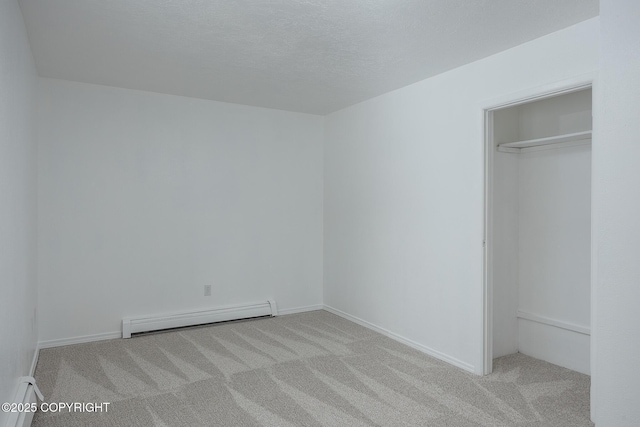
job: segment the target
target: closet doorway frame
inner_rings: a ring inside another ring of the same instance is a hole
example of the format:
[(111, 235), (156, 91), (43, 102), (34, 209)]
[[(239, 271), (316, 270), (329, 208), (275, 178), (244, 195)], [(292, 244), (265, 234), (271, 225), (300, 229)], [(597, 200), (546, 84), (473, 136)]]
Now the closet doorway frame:
[[(492, 234), (493, 174), (493, 159), (495, 150), (493, 146), (493, 112), (497, 110), (583, 90), (592, 89), (592, 116), (595, 117), (595, 107), (594, 96), (596, 84), (596, 73), (588, 73), (546, 85), (514, 93), (485, 102), (480, 106), (482, 129), (483, 159), (483, 267), (482, 290), (482, 354), (480, 358), (477, 373), (483, 375), (492, 374), (493, 366), (493, 286), (492, 257), (493, 249)], [(594, 372), (594, 355), (595, 341), (594, 336), (596, 319), (594, 317), (594, 285), (595, 269), (594, 231), (593, 154), (592, 150), (591, 168), (592, 172), (591, 191), (591, 246), (590, 303), (591, 307), (590, 324), (591, 333), (590, 340), (590, 368), (592, 377)]]

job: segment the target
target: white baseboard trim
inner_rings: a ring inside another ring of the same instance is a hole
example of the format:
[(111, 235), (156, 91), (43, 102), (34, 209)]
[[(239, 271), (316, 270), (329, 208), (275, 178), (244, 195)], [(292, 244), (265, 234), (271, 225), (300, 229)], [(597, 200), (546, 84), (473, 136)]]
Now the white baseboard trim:
[(324, 310), (332, 313), (382, 334), (399, 342), (422, 352), (435, 358), (472, 373), (475, 373), (475, 367), (472, 365), (457, 359), (438, 351), (423, 345), (371, 323), (329, 306), (324, 305)]
[[(69, 345), (85, 343), (111, 339), (122, 338), (122, 332), (118, 331), (111, 332), (88, 335), (54, 340), (40, 341), (37, 345), (36, 351), (31, 369), (31, 376), (33, 376), (39, 355), (39, 350), (47, 348), (51, 348)], [(321, 303), (316, 305), (313, 305), (283, 309), (278, 309), (278, 315), (285, 315), (320, 310), (325, 309)]]
[(589, 327), (576, 324), (555, 319), (521, 310), (517, 310), (517, 318), (523, 319), (562, 329), (573, 332), (579, 333), (585, 335), (592, 335)]
[[(321, 310), (325, 310), (353, 322), (382, 334), (440, 360), (469, 372), (475, 373), (475, 367), (472, 365), (452, 357), (448, 355), (423, 345), (364, 320), (327, 305), (319, 304), (278, 310), (278, 315), (286, 315)], [(109, 332), (75, 337), (61, 339), (42, 341), (38, 342), (31, 369), (31, 375), (33, 376), (39, 355), (39, 351), (43, 349), (105, 340), (121, 338), (123, 333), (120, 331)]]
[(37, 342), (34, 352), (30, 369), (28, 376), (33, 377), (34, 377), (37, 364), (39, 356), (40, 346)]
[(313, 305), (283, 309), (279, 309), (278, 312), (279, 315), (286, 315), (313, 311), (322, 310), (324, 309), (324, 305), (320, 304), (316, 304), (318, 305)]
[(41, 341), (38, 344), (38, 348), (41, 349), (57, 347), (69, 345), (85, 343), (119, 338), (123, 337), (121, 331), (115, 331), (113, 332), (109, 332), (89, 335), (67, 338), (53, 340)]

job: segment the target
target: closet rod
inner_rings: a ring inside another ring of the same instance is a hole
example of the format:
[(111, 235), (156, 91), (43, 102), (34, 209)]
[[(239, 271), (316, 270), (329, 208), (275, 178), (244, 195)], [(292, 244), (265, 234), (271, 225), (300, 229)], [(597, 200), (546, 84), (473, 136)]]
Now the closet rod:
[(566, 134), (549, 137), (504, 143), (497, 146), (497, 151), (505, 152), (518, 153), (522, 151), (530, 151), (526, 149), (533, 149), (534, 147), (538, 149), (549, 148), (558, 148), (560, 143), (563, 146), (569, 146), (589, 144), (592, 136), (592, 131), (586, 131)]

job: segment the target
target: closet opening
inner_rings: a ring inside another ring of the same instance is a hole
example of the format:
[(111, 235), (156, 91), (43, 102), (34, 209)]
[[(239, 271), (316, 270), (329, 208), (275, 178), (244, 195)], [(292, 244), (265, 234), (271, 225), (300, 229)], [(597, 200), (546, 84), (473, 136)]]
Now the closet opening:
[(590, 82), (572, 87), (501, 104), (484, 110), (485, 122), (485, 233), (484, 250), (485, 264), (484, 287), (484, 374), (492, 373), (493, 359), (515, 353), (520, 353), (590, 375), (591, 337), (591, 168), (592, 90)]

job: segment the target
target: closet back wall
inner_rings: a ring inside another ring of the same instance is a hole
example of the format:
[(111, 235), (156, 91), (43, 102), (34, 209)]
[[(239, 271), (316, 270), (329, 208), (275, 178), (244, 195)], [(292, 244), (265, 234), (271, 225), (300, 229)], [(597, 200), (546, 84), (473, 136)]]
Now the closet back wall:
[[(519, 154), (519, 202), (519, 304), (517, 308), (527, 313), (556, 320), (590, 329), (591, 263), (591, 145), (540, 151)], [(526, 105), (520, 107), (520, 139), (525, 139), (591, 130), (591, 91), (583, 91)], [(584, 373), (590, 373), (590, 339), (589, 335), (519, 319), (519, 351), (525, 354)]]
[[(40, 340), (44, 342), (118, 332), (122, 316), (165, 313), (275, 298), (282, 309), (322, 304), (322, 157), (323, 117), (49, 79), (40, 79), (38, 259), (39, 267)], [(212, 297), (203, 297), (204, 285), (212, 285)]]

